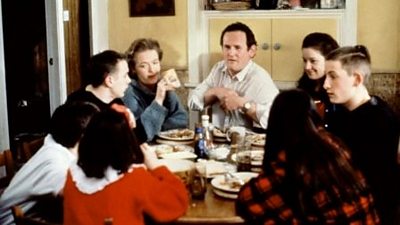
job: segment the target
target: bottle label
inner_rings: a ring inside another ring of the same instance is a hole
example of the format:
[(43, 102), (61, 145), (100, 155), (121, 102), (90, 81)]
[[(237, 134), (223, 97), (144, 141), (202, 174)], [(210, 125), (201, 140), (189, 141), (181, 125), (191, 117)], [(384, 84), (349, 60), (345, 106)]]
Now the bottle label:
[(205, 144), (204, 139), (200, 139), (196, 144), (195, 149), (195, 153), (199, 159), (200, 158), (206, 159), (208, 158), (208, 154), (206, 148), (205, 149)]

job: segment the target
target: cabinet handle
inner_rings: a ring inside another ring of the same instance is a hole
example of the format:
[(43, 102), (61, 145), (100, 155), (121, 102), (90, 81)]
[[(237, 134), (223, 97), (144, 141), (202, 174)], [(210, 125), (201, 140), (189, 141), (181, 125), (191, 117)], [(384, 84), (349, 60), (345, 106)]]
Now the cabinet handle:
[(275, 43), (273, 47), (274, 50), (278, 50), (283, 46), (279, 43)]
[(261, 47), (263, 50), (268, 50), (269, 48), (269, 44), (267, 43), (263, 43)]

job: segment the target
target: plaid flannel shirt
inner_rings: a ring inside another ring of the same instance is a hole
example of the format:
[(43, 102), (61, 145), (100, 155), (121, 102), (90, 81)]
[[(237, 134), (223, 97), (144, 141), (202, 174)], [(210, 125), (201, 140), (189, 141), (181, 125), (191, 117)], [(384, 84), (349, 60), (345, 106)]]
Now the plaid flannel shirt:
[[(308, 215), (299, 215), (299, 212), (294, 212), (285, 201), (281, 192), (284, 185), (283, 180), (285, 175), (284, 162), (274, 162), (275, 173), (270, 175), (264, 174), (260, 174), (257, 178), (253, 178), (241, 188), (236, 204), (237, 213), (242, 217), (250, 224), (262, 224), (266, 225), (285, 224), (297, 225), (298, 224), (328, 224), (371, 225), (380, 224), (379, 218), (373, 205), (373, 200), (370, 193), (366, 193), (348, 201), (335, 201), (332, 199), (339, 198), (338, 192), (333, 193), (326, 190), (320, 190), (311, 194), (312, 198), (313, 212), (308, 212)], [(338, 189), (333, 186), (333, 190)]]

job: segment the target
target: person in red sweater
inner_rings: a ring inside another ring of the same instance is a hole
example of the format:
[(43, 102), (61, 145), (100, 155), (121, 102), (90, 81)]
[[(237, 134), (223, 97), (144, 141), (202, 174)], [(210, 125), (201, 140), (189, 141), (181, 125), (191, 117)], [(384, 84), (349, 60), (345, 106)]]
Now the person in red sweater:
[(113, 225), (126, 224), (144, 224), (145, 218), (149, 217), (156, 222), (170, 222), (180, 217), (185, 213), (189, 203), (187, 190), (181, 180), (160, 163), (154, 151), (146, 144), (139, 145), (134, 133), (130, 131), (128, 120), (122, 113), (109, 109), (96, 114), (90, 122), (80, 142), (77, 162), (72, 164), (68, 172), (67, 179), (64, 190), (64, 225), (87, 225), (104, 224), (104, 221), (112, 221)]

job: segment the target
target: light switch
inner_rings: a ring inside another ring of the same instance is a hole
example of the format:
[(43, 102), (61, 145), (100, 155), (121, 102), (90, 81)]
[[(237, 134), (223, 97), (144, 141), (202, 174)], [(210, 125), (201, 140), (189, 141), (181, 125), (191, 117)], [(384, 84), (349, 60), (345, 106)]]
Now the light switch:
[(69, 21), (69, 10), (64, 10), (63, 13), (63, 21)]

